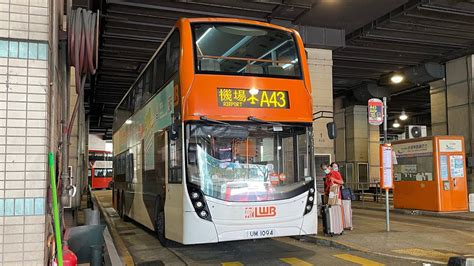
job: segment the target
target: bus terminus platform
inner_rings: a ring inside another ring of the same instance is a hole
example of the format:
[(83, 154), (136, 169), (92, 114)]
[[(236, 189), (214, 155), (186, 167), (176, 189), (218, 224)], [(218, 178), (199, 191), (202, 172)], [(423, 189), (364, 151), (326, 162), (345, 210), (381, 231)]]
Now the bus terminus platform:
[(315, 205), (314, 165), (311, 159), (313, 153), (311, 88), (303, 43), (297, 31), (265, 23), (239, 19), (197, 18), (193, 19), (180, 19), (131, 87), (115, 111), (113, 140), (114, 148), (114, 179), (113, 202), (120, 214), (156, 231), (162, 244), (170, 240), (185, 244), (208, 243), (244, 239), (313, 234), (317, 232), (317, 209)]

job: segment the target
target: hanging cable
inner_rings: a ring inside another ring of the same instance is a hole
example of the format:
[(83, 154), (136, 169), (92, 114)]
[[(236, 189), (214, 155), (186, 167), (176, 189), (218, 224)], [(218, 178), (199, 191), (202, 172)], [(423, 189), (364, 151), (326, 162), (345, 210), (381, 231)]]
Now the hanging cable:
[(83, 94), (85, 82), (87, 75), (94, 75), (96, 71), (98, 63), (98, 44), (99, 22), (99, 18), (98, 14), (81, 8), (72, 11), (68, 28), (68, 53), (70, 65), (75, 67), (75, 74), (76, 92), (78, 96), (72, 116), (68, 126), (68, 139), (69, 141), (74, 120), (79, 106), (80, 98)]
[(85, 81), (88, 75), (94, 75), (96, 72), (98, 64), (98, 45), (99, 23), (99, 14), (80, 8), (79, 8), (71, 12), (68, 28), (68, 54), (70, 65), (75, 67), (75, 79), (77, 98), (73, 112), (67, 128), (67, 141), (69, 142), (70, 137), (74, 121), (79, 108), (81, 97), (83, 98)]
[[(84, 97), (84, 88), (87, 77), (96, 73), (98, 62), (99, 17), (98, 12), (96, 13), (80, 8), (74, 10), (69, 14), (67, 56), (69, 65), (74, 67), (75, 82), (77, 97), (73, 111), (70, 118), (67, 117), (67, 107), (63, 115), (62, 139), (65, 152), (63, 152), (62, 178), (61, 186), (62, 186), (61, 195), (63, 203), (67, 203), (67, 198), (71, 198), (69, 191), (76, 188), (70, 184), (70, 175), (66, 173), (68, 166), (68, 159), (67, 152), (70, 142), (71, 134), (74, 122)], [(69, 88), (64, 87), (64, 106), (68, 106), (67, 99), (67, 92)]]

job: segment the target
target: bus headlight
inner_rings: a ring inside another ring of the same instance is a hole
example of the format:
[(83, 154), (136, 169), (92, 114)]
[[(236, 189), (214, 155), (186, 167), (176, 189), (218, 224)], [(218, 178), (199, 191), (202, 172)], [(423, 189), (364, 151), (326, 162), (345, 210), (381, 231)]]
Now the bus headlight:
[(315, 192), (316, 192), (314, 187), (312, 185), (308, 190), (306, 205), (305, 207), (304, 214), (305, 215), (311, 212), (311, 210), (312, 210), (315, 198)]
[(197, 187), (191, 184), (188, 184), (189, 194), (188, 193), (193, 208), (195, 212), (195, 215), (201, 219), (212, 221), (212, 216), (208, 206), (206, 202), (206, 199), (202, 191)]

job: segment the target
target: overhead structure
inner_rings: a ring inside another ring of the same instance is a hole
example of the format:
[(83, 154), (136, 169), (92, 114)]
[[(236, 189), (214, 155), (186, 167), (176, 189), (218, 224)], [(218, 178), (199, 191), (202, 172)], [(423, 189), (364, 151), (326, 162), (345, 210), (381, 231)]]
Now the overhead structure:
[(426, 0), (410, 0), (405, 4), (381, 17), (350, 33), (346, 37), (346, 45), (334, 51), (333, 57), (334, 61), (334, 85), (335, 93), (340, 95), (365, 80), (378, 80), (380, 76), (409, 66), (414, 66), (428, 62), (442, 63), (463, 55), (474, 52), (474, 27), (474, 1)]
[[(377, 82), (381, 76), (409, 67), (424, 64), (429, 62), (442, 64), (447, 60), (474, 52), (472, 40), (474, 36), (474, 5), (472, 1), (432, 0), (387, 0), (381, 1), (367, 0), (367, 5), (363, 6), (359, 3), (316, 0), (307, 1), (299, 0), (247, 0), (241, 1), (219, 0), (175, 0), (171, 1), (133, 0), (105, 0), (92, 9), (99, 9), (102, 16), (98, 71), (85, 93), (85, 102), (89, 117), (91, 132), (103, 133), (110, 139), (113, 116), (113, 110), (164, 38), (179, 17), (225, 17), (249, 19), (269, 22), (298, 29), (307, 47), (333, 49), (333, 72), (334, 96), (343, 95), (364, 82)], [(399, 94), (404, 90), (419, 85), (406, 79), (398, 85), (390, 87), (393, 92)], [(426, 98), (416, 103), (416, 97), (412, 102), (414, 106), (424, 105)], [(395, 96), (391, 99), (397, 103), (402, 102), (402, 97)], [(80, 5), (81, 0), (74, 0), (73, 4)], [(425, 107), (425, 111), (429, 112), (429, 106)]]
[[(170, 31), (179, 17), (223, 17), (240, 18), (261, 21), (274, 21), (279, 24), (290, 25), (296, 22), (312, 8), (312, 4), (307, 1), (280, 1), (276, 0), (268, 1), (261, 0), (233, 1), (201, 1), (181, 0), (157, 3), (156, 1), (133, 1), (111, 0), (101, 7), (104, 24), (102, 29), (98, 72), (91, 84), (91, 90), (86, 91), (86, 105), (89, 115), (91, 132), (104, 132), (107, 138), (111, 138), (111, 129), (114, 109), (148, 61), (159, 45)], [(336, 39), (332, 43), (339, 46), (344, 40), (344, 31), (299, 25), (298, 30), (302, 33), (304, 40), (313, 42), (317, 45), (324, 45), (325, 41)]]

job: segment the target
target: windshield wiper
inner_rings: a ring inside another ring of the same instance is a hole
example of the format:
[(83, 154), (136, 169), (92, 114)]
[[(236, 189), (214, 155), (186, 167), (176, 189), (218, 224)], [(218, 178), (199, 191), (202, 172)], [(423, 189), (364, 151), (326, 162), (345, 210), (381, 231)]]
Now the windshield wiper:
[(276, 126), (282, 126), (284, 125), (278, 122), (276, 122), (268, 121), (257, 118), (253, 116), (249, 116), (248, 119), (249, 121), (261, 123), (270, 124)]
[(229, 123), (217, 120), (207, 118), (206, 116), (201, 116), (200, 119), (202, 121), (209, 122), (213, 123), (226, 125), (230, 125)]

